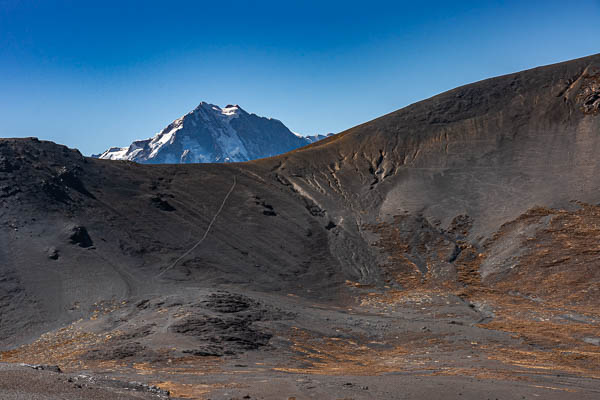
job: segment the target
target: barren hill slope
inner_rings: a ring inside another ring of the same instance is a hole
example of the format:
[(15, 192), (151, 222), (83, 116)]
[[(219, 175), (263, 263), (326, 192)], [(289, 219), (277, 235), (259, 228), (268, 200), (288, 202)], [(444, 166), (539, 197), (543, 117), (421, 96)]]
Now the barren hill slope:
[[(35, 359), (34, 355), (75, 368), (76, 360), (164, 360), (244, 354), (271, 345), (290, 372), (336, 374), (327, 369), (327, 359), (290, 368), (283, 354), (309, 351), (309, 337), (385, 343), (395, 349), (415, 347), (414, 341), (439, 339), (458, 352), (466, 342), (502, 343), (497, 362), (524, 357), (524, 344), (545, 350), (543, 362), (549, 368), (590, 377), (600, 361), (598, 316), (588, 307), (599, 303), (598, 229), (600, 125), (600, 54), (585, 58), (482, 81), (435, 96), (306, 147), (280, 156), (239, 164), (149, 165), (84, 158), (76, 150), (32, 139), (0, 140), (0, 244), (0, 341), (7, 348), (30, 342), (48, 330), (52, 335), (2, 356), (10, 361)], [(362, 312), (408, 318), (405, 325), (369, 319), (369, 326), (350, 323), (346, 316), (314, 310), (342, 310), (363, 307)], [(453, 316), (466, 328), (446, 333), (449, 320), (436, 321), (424, 332), (412, 318), (431, 318), (430, 312)], [(419, 312), (403, 309), (417, 293), (422, 300), (426, 291), (429, 304)], [(332, 354), (350, 350), (323, 341), (318, 349), (330, 348)], [(373, 348), (369, 355), (400, 357), (400, 353)], [(389, 363), (373, 363), (368, 371), (390, 372)], [(363, 371), (358, 363), (346, 366), (349, 375)], [(564, 358), (564, 351), (585, 354), (584, 358)], [(560, 315), (570, 315), (578, 322), (566, 324)], [(502, 332), (523, 335), (518, 343)], [(348, 362), (361, 352), (338, 356)], [(92, 336), (110, 333), (108, 343)], [(462, 365), (462, 375), (476, 364)], [(513, 319), (519, 309), (523, 320)]]

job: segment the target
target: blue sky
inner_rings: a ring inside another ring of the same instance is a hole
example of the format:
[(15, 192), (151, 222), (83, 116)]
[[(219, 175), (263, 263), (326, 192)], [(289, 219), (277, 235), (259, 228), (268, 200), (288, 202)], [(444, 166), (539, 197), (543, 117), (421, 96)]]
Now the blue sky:
[(149, 137), (202, 101), (222, 105), (238, 103), (248, 111), (282, 120), (290, 129), (305, 134), (337, 132), (457, 86), (489, 77), (600, 52), (600, 1), (450, 1), (446, 2), (310, 1), (122, 1), (0, 0), (0, 137), (36, 136), (78, 148), (85, 154), (97, 153), (111, 146), (125, 146), (135, 139)]

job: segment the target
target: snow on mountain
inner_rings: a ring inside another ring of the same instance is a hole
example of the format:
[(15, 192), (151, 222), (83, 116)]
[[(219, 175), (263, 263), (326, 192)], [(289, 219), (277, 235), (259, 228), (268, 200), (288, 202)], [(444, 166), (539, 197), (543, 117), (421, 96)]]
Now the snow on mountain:
[(334, 133), (329, 133), (325, 135), (319, 134), (306, 136), (302, 137), (307, 140), (311, 143), (313, 143), (321, 140), (334, 135)]
[(202, 101), (195, 109), (170, 124), (152, 138), (135, 141), (127, 148), (112, 147), (101, 154), (97, 158), (116, 160), (127, 160), (143, 163), (181, 163), (238, 162), (273, 156), (313, 143), (327, 137), (323, 135), (303, 136), (292, 132), (279, 120), (261, 117), (247, 112), (237, 105), (228, 105), (223, 108)]

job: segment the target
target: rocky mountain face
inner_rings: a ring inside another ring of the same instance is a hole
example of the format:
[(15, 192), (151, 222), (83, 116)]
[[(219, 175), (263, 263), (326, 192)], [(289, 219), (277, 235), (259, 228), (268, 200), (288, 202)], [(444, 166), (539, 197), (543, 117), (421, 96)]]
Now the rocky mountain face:
[[(243, 397), (352, 398), (440, 398), (501, 398), (596, 399), (600, 380), (600, 261), (600, 55), (506, 75), (460, 87), (282, 155), (243, 163), (147, 165), (81, 157), (79, 151), (32, 139), (0, 140), (0, 347), (3, 361), (55, 364), (66, 370), (119, 368), (120, 373), (137, 374), (132, 365), (144, 365), (143, 373), (188, 398), (205, 398), (208, 384), (215, 384), (211, 398)], [(240, 110), (202, 108), (189, 121), (228, 120), (221, 128), (245, 121)], [(164, 132), (172, 140), (194, 124), (176, 123)], [(221, 389), (227, 375), (244, 389)], [(206, 370), (199, 384), (187, 372)], [(149, 142), (139, 152), (150, 156), (154, 148)]]
[(228, 105), (223, 108), (202, 101), (193, 111), (174, 121), (152, 138), (133, 142), (128, 148), (113, 147), (96, 157), (101, 159), (134, 161), (140, 163), (156, 164), (167, 163), (212, 163), (239, 162), (274, 156), (290, 151), (325, 138), (325, 135), (316, 135), (304, 137), (293, 133), (279, 120), (261, 117), (247, 112), (237, 105)]

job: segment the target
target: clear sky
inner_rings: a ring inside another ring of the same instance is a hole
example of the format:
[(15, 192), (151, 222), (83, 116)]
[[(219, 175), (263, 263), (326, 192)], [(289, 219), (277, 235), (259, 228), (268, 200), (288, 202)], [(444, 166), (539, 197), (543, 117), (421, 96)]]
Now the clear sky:
[(454, 87), (485, 78), (600, 52), (600, 1), (410, 1), (256, 1), (53, 0), (0, 0), (0, 137), (36, 136), (78, 148), (86, 155), (102, 151), (111, 146), (127, 146), (133, 139), (148, 138), (204, 100), (219, 105), (238, 104), (250, 112), (279, 119), (292, 130), (304, 134), (337, 132)]

